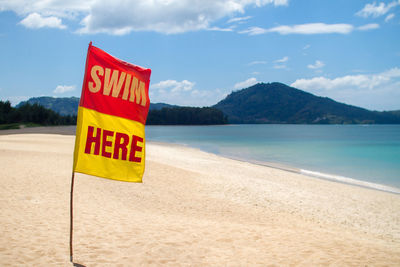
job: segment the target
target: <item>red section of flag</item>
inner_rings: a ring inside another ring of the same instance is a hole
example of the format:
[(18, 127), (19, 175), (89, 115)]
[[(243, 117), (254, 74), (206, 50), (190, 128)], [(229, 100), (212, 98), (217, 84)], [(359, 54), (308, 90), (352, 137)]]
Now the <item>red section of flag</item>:
[(145, 124), (150, 103), (148, 94), (151, 70), (144, 68), (125, 62), (110, 55), (90, 43), (88, 51), (84, 81), (80, 103), (80, 106), (94, 110), (103, 113), (133, 120)]

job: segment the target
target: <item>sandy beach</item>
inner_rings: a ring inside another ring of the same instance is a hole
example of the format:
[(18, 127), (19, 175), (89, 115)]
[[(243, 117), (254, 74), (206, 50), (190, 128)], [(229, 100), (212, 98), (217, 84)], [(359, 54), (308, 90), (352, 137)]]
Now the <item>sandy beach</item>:
[[(225, 158), (183, 146), (147, 142), (146, 169), (142, 184), (129, 183), (97, 178), (82, 174), (76, 174), (74, 200), (74, 262), (87, 266), (326, 266), (400, 266), (400, 195), (323, 180), (277, 169)], [(69, 261), (69, 199), (74, 141), (73, 128), (56, 131), (40, 130), (4, 132), (0, 136), (0, 189), (1, 211), (0, 266), (73, 266)]]

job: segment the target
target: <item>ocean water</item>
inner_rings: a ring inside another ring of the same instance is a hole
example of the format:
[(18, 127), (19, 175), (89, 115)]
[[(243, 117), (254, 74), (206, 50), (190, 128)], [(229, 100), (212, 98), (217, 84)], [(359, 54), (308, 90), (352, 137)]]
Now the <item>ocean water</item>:
[(395, 187), (395, 190), (388, 189), (387, 191), (397, 191), (400, 187), (400, 125), (226, 125), (222, 126), (146, 126), (146, 140), (181, 144), (217, 154), (247, 161), (280, 164), (296, 168), (306, 174), (333, 180), (386, 190), (386, 186)]

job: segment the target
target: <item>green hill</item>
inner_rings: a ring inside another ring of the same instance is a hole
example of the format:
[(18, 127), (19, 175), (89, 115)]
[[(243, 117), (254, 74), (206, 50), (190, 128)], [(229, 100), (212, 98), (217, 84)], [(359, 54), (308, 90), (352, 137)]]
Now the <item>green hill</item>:
[(357, 124), (374, 123), (387, 124), (400, 123), (400, 117), (398, 112), (383, 112), (371, 111), (361, 108), (337, 102), (329, 98), (316, 96), (298, 89), (283, 84), (274, 82), (276, 83), (260, 83), (245, 89), (233, 92), (220, 102), (213, 106), (226, 114), (230, 123), (283, 123), (306, 124)]

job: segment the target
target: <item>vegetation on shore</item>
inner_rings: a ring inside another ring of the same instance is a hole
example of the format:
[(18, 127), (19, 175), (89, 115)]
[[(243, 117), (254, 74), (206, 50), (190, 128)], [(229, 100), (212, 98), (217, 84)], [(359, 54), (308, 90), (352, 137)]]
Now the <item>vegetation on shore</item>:
[(0, 129), (18, 129), (22, 124), (25, 127), (41, 126), (60, 125), (72, 125), (76, 124), (76, 116), (70, 115), (61, 115), (50, 109), (48, 109), (38, 104), (31, 104), (27, 103), (16, 108), (12, 107), (9, 101), (0, 101)]
[(148, 116), (146, 124), (149, 125), (206, 125), (227, 124), (227, 118), (222, 111), (214, 108), (206, 107), (198, 108), (200, 107), (165, 107), (158, 110), (154, 109), (150, 110)]
[[(0, 129), (17, 129), (23, 127), (45, 126), (56, 125), (76, 125), (76, 115), (61, 115), (53, 110), (45, 107), (38, 103), (31, 104), (27, 101), (22, 105), (18, 105), (16, 108), (12, 107), (9, 101), (4, 102), (0, 100)], [(153, 109), (149, 111), (147, 122), (148, 125), (204, 125), (227, 124), (227, 117), (219, 110), (207, 107), (200, 108), (194, 107), (163, 107), (159, 109)]]

